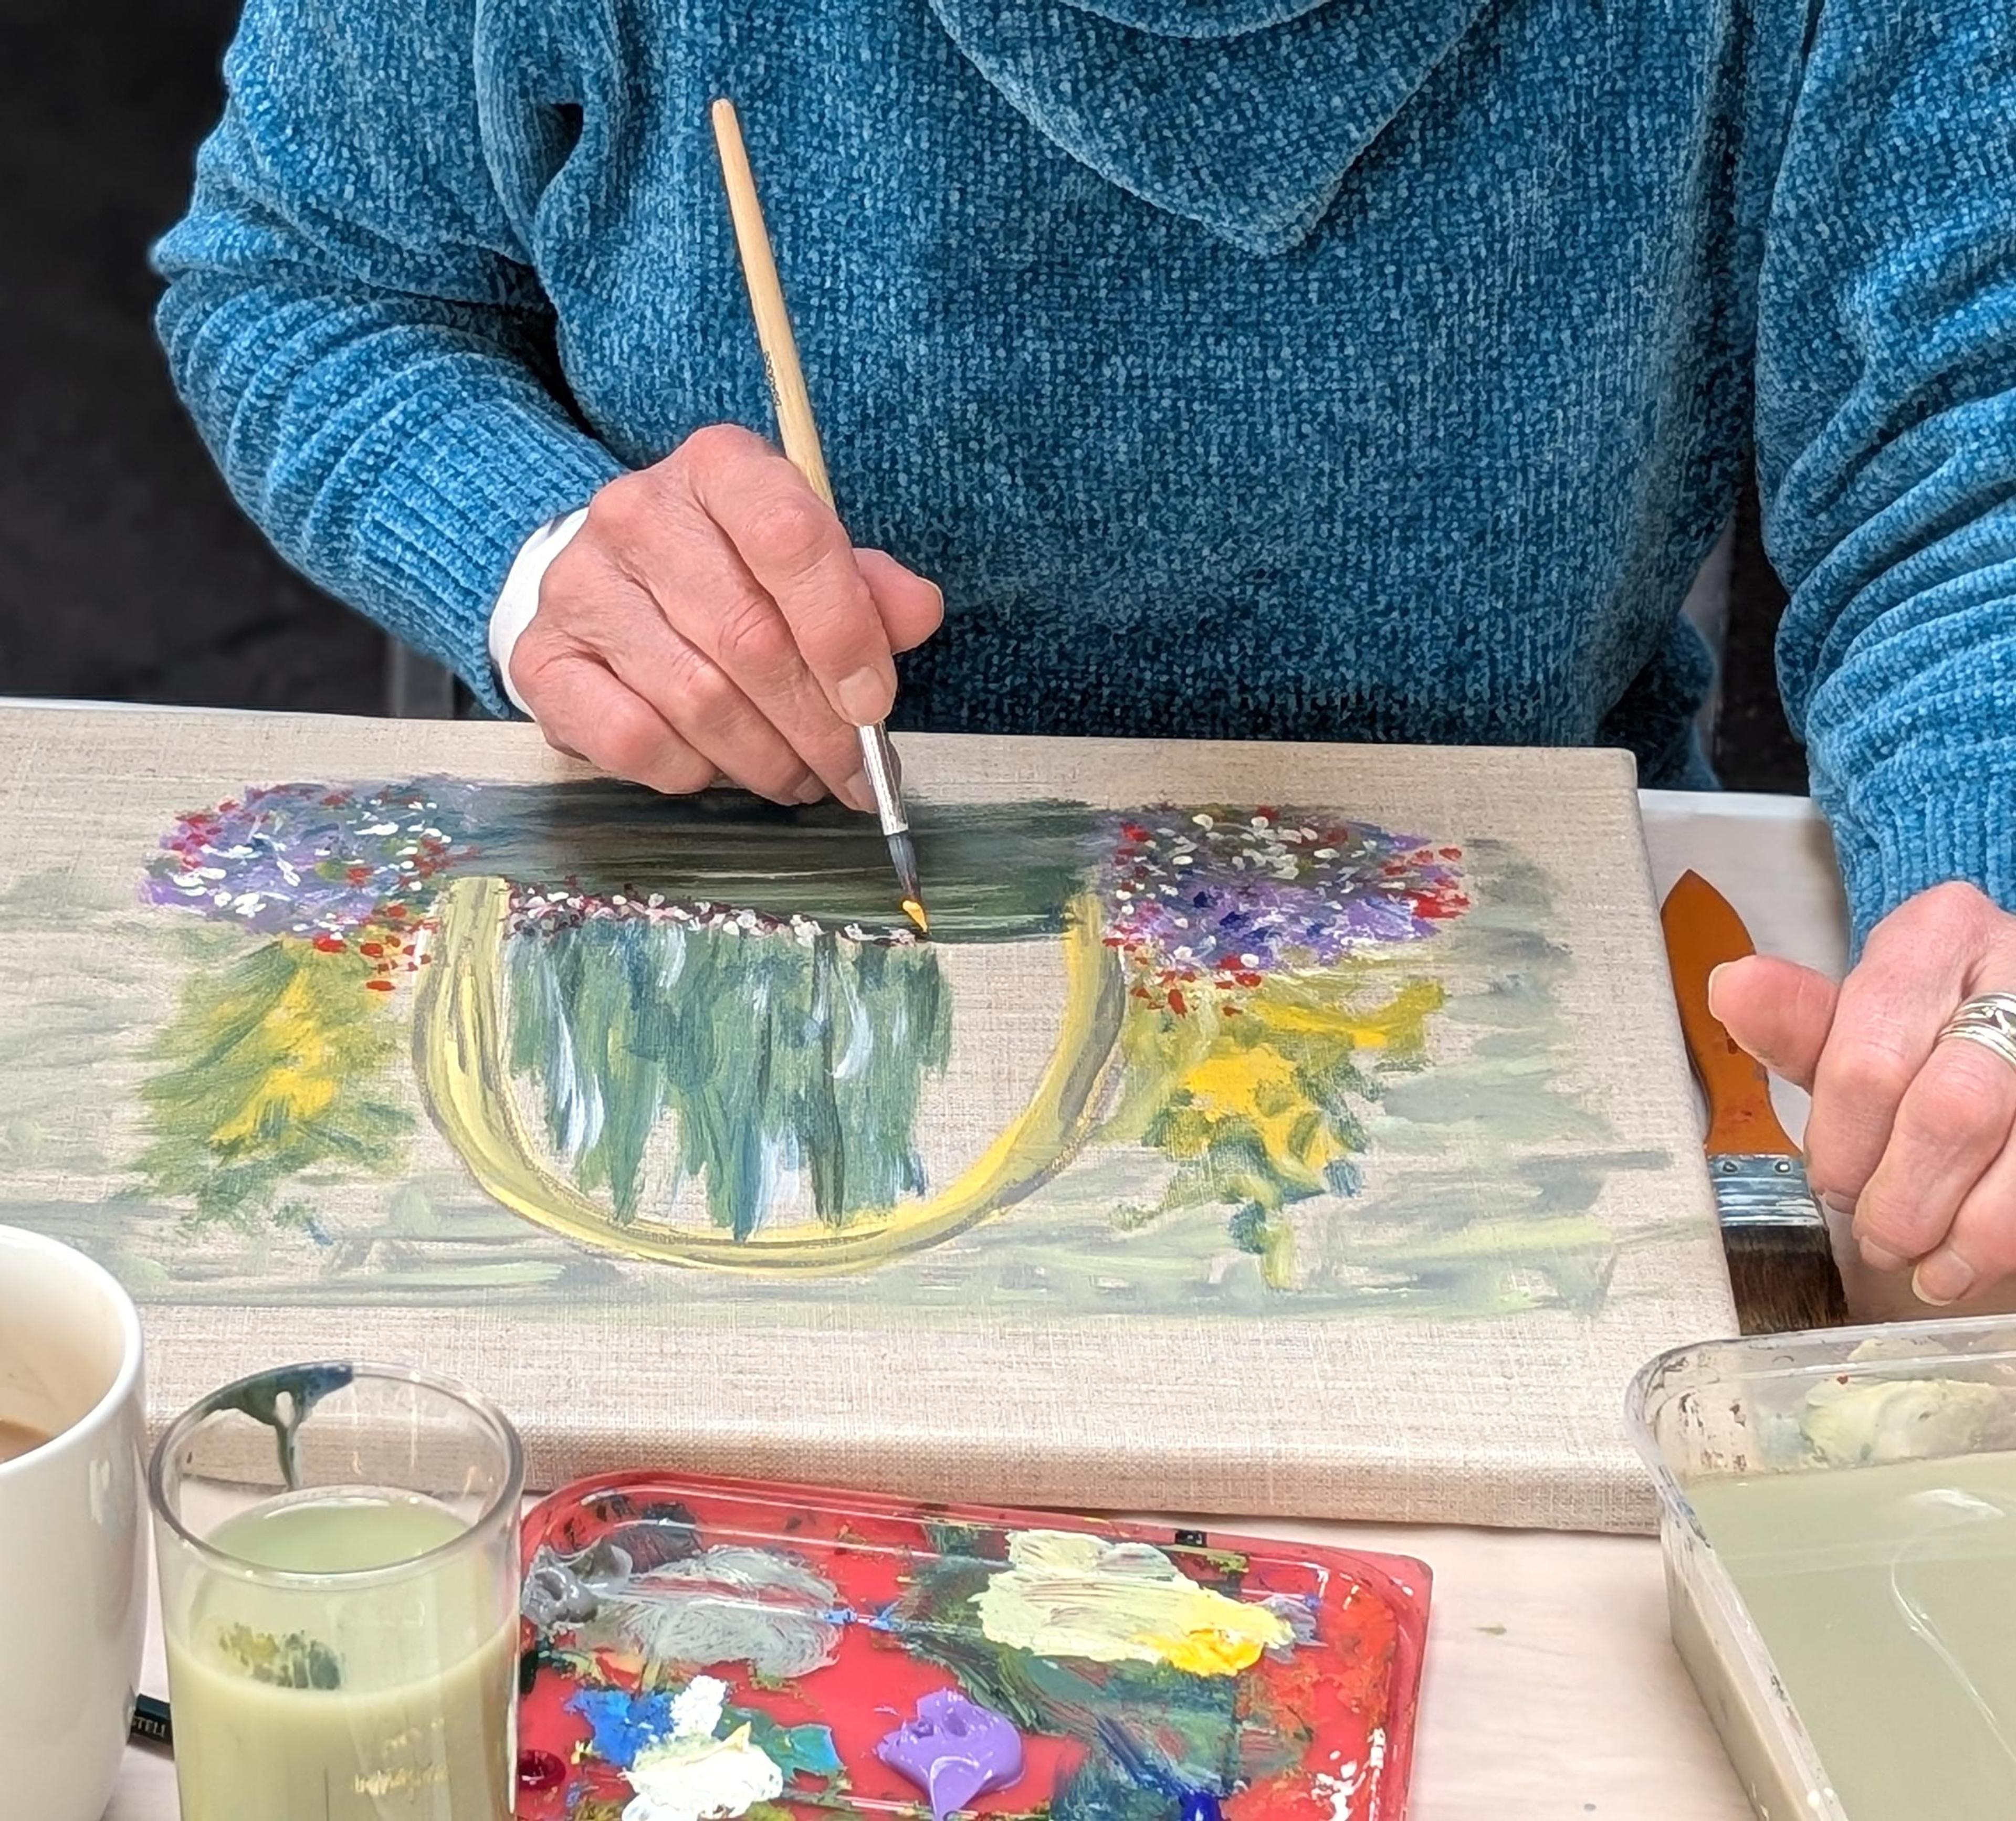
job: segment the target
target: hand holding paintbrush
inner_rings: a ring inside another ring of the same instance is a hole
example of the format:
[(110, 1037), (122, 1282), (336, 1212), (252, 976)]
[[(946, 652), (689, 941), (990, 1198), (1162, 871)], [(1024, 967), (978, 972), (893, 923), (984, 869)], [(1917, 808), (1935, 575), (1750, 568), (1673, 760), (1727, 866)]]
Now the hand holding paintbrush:
[(697, 431), (664, 460), (603, 486), (580, 528), (545, 571), (535, 616), (512, 650), (509, 672), (519, 699), (555, 744), (616, 775), (675, 795), (701, 790), (722, 778), (778, 803), (810, 802), (829, 794), (859, 811), (876, 808), (856, 727), (885, 713), (895, 687), (892, 653), (923, 642), (942, 617), (938, 590), (880, 551), (853, 549), (838, 520), (789, 461), (752, 430), (718, 424)]
[(674, 794), (699, 790), (722, 778), (780, 803), (810, 802), (830, 793), (858, 811), (880, 807), (870, 763), (887, 765), (887, 743), (862, 737), (888, 710), (896, 686), (893, 653), (919, 645), (937, 629), (943, 612), (938, 588), (879, 550), (854, 549), (826, 495), (754, 430), (719, 423), (697, 431), (662, 461), (605, 484), (537, 586), (537, 610), (508, 652), (508, 674), (517, 699), (556, 744), (613, 773)]
[[(742, 264), (786, 455), (829, 509), (835, 504), (792, 329), (735, 108), (722, 99), (713, 104), (712, 120)], [(894, 749), (878, 720), (859, 729), (865, 770), (898, 880), (902, 908), (920, 930), (927, 928)]]

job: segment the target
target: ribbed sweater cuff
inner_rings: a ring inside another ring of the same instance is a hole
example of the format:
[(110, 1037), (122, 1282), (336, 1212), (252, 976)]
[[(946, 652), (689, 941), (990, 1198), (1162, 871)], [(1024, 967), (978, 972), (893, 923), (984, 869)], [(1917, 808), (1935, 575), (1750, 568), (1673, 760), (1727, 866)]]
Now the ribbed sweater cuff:
[(487, 641), (490, 613), (513, 561), (527, 538), (546, 520), (585, 503), (597, 489), (625, 470), (609, 451), (549, 410), (517, 399), (499, 398), (471, 403), (434, 419), (409, 437), (379, 484), (358, 532), (360, 559), (366, 576), (385, 597), (385, 616), (395, 633), (456, 671), (491, 714), (509, 717), (513, 711), (494, 673)]
[(1874, 925), (1909, 898), (1934, 886), (1954, 880), (1975, 884), (2004, 909), (2016, 912), (2016, 738), (1985, 742), (1930, 760), (1921, 755), (1894, 760), (1855, 793), (1852, 811), (1835, 819), (1836, 841), (1852, 914), (1856, 953)]

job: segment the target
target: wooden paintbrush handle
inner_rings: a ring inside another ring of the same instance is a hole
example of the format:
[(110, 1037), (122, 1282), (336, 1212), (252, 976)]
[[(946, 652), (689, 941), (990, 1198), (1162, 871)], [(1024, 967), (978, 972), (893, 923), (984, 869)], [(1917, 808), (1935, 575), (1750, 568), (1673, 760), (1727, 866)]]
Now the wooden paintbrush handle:
[(792, 327), (736, 109), (725, 98), (713, 103), (711, 115), (737, 244), (784, 452), (819, 496), (830, 506), (835, 504)]
[(1708, 881), (1690, 870), (1676, 883), (1661, 912), (1681, 1020), (1692, 1062), (1708, 1103), (1711, 1125), (1705, 1146), (1709, 1154), (1741, 1153), (1797, 1156), (1799, 1150), (1780, 1123), (1772, 1107), (1767, 1071), (1735, 1043), (1708, 1007), (1708, 980), (1715, 966), (1755, 953), (1748, 933), (1733, 907)]

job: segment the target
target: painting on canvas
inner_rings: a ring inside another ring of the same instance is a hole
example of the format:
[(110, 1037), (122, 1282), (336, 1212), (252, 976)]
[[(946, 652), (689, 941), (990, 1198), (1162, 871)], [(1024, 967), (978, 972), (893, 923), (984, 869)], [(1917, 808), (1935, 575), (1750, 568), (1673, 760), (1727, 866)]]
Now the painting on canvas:
[(87, 1245), (149, 1305), (164, 1400), (304, 1351), (419, 1356), (498, 1391), (551, 1474), (668, 1458), (721, 1471), (783, 1467), (922, 1492), (1294, 1511), (1630, 1520), (1636, 1492), (1611, 1427), (1629, 1366), (1670, 1340), (1728, 1325), (1623, 763), (1615, 758), (943, 740), (909, 746), (914, 825), (933, 919), (927, 941), (904, 923), (873, 823), (829, 805), (785, 812), (731, 794), (673, 802), (566, 767), (524, 729), (27, 711), (12, 718), (5, 1024), (15, 1086), (0, 1168), (0, 1217)]

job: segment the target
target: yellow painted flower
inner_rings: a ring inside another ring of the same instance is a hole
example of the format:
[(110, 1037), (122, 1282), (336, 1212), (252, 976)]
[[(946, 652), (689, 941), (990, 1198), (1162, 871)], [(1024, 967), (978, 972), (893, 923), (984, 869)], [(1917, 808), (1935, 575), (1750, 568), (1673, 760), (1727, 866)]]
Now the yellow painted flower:
[(258, 1045), (267, 1059), (265, 1071), (249, 1083), (243, 1097), (209, 1135), (209, 1143), (219, 1148), (255, 1142), (263, 1133), (322, 1114), (334, 1099), (339, 1088), (340, 1060), (324, 1020), (325, 1008), (304, 967), (294, 972), (245, 1042)]
[(1251, 1666), (1266, 1650), (1286, 1647), (1294, 1641), (1291, 1626), (1268, 1607), (1236, 1600), (1193, 1582), (1161, 1550), (1143, 1542), (1114, 1542), (1082, 1533), (1036, 1531), (1015, 1533), (1010, 1540), (1008, 1569), (995, 1575), (974, 1599), (985, 1636), (995, 1643), (1050, 1657), (1161, 1664), (1199, 1676), (1230, 1676)]

